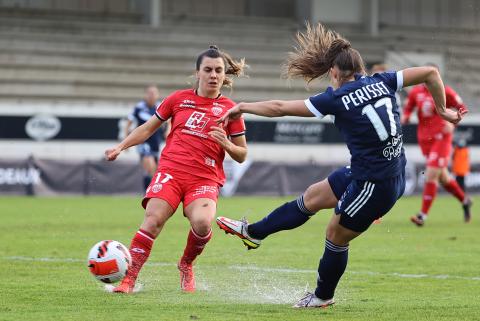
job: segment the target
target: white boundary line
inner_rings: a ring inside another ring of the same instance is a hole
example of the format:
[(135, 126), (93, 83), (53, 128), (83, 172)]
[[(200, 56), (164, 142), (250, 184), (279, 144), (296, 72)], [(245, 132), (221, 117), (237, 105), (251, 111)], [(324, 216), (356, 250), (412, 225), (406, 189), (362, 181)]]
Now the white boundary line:
[[(480, 281), (480, 276), (469, 277), (454, 275), (448, 275), (412, 274), (393, 272), (388, 273), (367, 271), (356, 271), (346, 270), (346, 274), (377, 276), (384, 276), (404, 278), (417, 279), (423, 278), (428, 279), (436, 279), (443, 280), (450, 279), (467, 280)], [(305, 269), (282, 268), (260, 267), (252, 265), (238, 266), (240, 265), (231, 265), (227, 267), (233, 270), (283, 273), (315, 273), (318, 271)], [(80, 263), (86, 263), (86, 259), (84, 260), (72, 258), (60, 258), (46, 257), (40, 258), (20, 256), (10, 256), (8, 257), (1, 257), (0, 260), (15, 261), (23, 261), (46, 262)], [(156, 266), (177, 266), (173, 263), (159, 262), (149, 262), (145, 265)], [(208, 265), (200, 265), (200, 267), (211, 267)]]

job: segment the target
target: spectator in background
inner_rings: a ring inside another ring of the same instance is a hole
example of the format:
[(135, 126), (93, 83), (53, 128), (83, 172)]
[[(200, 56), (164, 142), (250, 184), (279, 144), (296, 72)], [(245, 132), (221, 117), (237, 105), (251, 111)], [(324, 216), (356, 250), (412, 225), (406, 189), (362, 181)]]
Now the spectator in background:
[(183, 212), (191, 227), (184, 252), (177, 265), (180, 272), (180, 284), (182, 291), (195, 292), (195, 281), (193, 267), (193, 262), (201, 253), (212, 236), (211, 224), (215, 217), (219, 190), (225, 181), (223, 166), (224, 157), (226, 152), (236, 161), (241, 163), (246, 159), (247, 147), (245, 136), (245, 125), (242, 117), (225, 126), (218, 126), (216, 121), (236, 104), (220, 93), (223, 86), (231, 87), (232, 81), (227, 75), (241, 76), (245, 65), (244, 59), (236, 62), (226, 53), (211, 45), (210, 48), (199, 55), (196, 61), (196, 88), (176, 91), (163, 100), (157, 108), (155, 114), (149, 120), (129, 134), (120, 144), (105, 151), (106, 160), (114, 161), (122, 151), (134, 145), (143, 144), (166, 120), (171, 119), (171, 130), (161, 155), (157, 170), (142, 202), (145, 212), (144, 220), (131, 242), (130, 249), (132, 264), (126, 276), (113, 292), (131, 293), (143, 264), (147, 261), (154, 242), (166, 222), (175, 212), (180, 203), (183, 202)]
[[(425, 183), (423, 191), (422, 203), (420, 211), (417, 215), (411, 217), (411, 221), (418, 226), (423, 226), (428, 216), (430, 208), (436, 196), (439, 183), (451, 194), (459, 200), (462, 205), (465, 222), (469, 222), (471, 218), (470, 210), (472, 205), (472, 201), (465, 193), (461, 186), (451, 176), (448, 170), (448, 164), (451, 156), (452, 144), (452, 139), (455, 126), (451, 123), (444, 120), (436, 111), (434, 99), (426, 86), (422, 84), (413, 88), (410, 92), (404, 108), (401, 120), (401, 124), (407, 124), (413, 111), (417, 109), (418, 122), (417, 133), (418, 143), (426, 160)], [(466, 111), (467, 109), (459, 95), (450, 86), (445, 86), (446, 102), (446, 107), (456, 109), (460, 111)], [(430, 65), (438, 69), (438, 66), (431, 64)]]
[[(143, 180), (144, 190), (147, 189), (156, 170), (161, 145), (165, 138), (168, 130), (168, 123), (158, 130), (144, 142), (136, 146), (139, 154), (142, 167), (144, 172), (143, 175)], [(133, 123), (137, 127), (142, 125), (150, 119), (155, 113), (156, 109), (159, 104), (159, 93), (158, 88), (154, 85), (150, 85), (145, 90), (144, 99), (137, 103), (129, 115), (125, 129), (125, 137), (129, 136)]]
[(465, 181), (465, 177), (467, 176), (470, 171), (470, 161), (469, 148), (467, 144), (467, 140), (464, 138), (458, 138), (454, 140), (454, 148), (452, 158), (452, 171), (456, 177), (456, 181), (463, 190), (466, 191)]

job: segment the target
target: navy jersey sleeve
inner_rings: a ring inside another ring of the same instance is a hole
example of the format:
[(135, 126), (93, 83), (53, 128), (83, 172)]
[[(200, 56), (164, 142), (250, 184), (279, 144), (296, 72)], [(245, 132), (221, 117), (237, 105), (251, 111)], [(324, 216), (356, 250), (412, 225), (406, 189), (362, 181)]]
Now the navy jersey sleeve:
[(378, 73), (373, 76), (380, 79), (386, 84), (384, 85), (386, 85), (394, 91), (400, 91), (403, 87), (403, 71), (390, 71), (388, 72)]
[(334, 114), (330, 106), (332, 106), (331, 101), (330, 95), (326, 92), (325, 93), (321, 93), (314, 96), (312, 96), (304, 101), (304, 102), (306, 106), (316, 117), (321, 118), (325, 117), (327, 115), (332, 115)]

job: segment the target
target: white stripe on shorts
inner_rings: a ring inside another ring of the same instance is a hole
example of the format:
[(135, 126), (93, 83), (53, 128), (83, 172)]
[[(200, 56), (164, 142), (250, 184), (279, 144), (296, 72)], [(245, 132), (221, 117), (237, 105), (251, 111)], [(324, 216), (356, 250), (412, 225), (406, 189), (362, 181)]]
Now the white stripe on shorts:
[(345, 209), (345, 213), (351, 216), (352, 216), (351, 212), (356, 209), (358, 205), (362, 203), (362, 202), (368, 194), (370, 190), (370, 187), (373, 183), (366, 181), (362, 190), (353, 202)]
[(350, 214), (348, 214), (352, 217), (357, 213), (359, 209), (363, 207), (367, 201), (368, 201), (372, 194), (375, 186), (375, 184), (371, 183), (372, 185), (370, 187), (370, 191), (369, 191), (367, 196), (359, 206)]

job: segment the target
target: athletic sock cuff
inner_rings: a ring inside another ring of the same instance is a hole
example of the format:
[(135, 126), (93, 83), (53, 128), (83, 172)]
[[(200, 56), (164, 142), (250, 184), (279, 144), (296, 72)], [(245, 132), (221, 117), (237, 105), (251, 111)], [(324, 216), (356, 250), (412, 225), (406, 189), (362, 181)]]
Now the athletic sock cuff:
[(152, 240), (150, 241), (154, 241), (156, 237), (154, 236), (150, 233), (142, 229), (139, 229), (137, 233), (139, 233), (141, 236), (146, 237), (146, 238)]
[(191, 232), (195, 237), (196, 238), (200, 240), (210, 239), (212, 235), (212, 230), (210, 229), (209, 231), (206, 235), (202, 236), (195, 232), (193, 228), (191, 228)]
[(297, 201), (297, 205), (301, 212), (307, 215), (307, 216), (311, 216), (315, 214), (315, 212), (313, 212), (307, 209), (304, 202), (304, 195), (301, 195), (301, 196), (297, 198), (296, 203)]
[(340, 246), (333, 243), (327, 239), (326, 238), (325, 247), (328, 249), (334, 252), (343, 252), (348, 251), (349, 247), (348, 245), (344, 246)]

